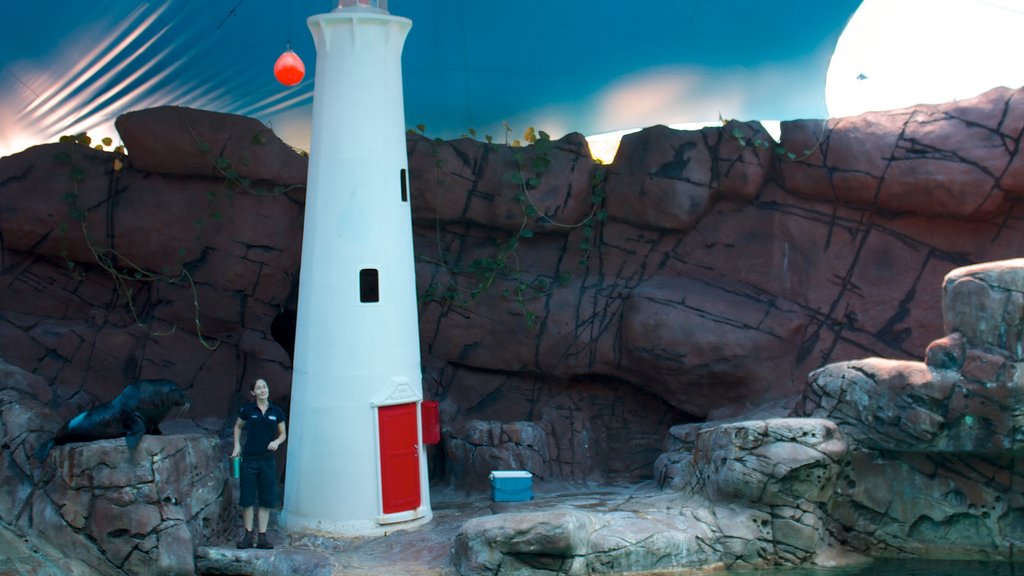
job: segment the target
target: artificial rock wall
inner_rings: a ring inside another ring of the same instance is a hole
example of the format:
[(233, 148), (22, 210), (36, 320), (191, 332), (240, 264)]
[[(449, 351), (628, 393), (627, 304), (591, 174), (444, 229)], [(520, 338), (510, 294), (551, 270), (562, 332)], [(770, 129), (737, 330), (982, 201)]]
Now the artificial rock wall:
[[(408, 138), (426, 396), (441, 401), (445, 440), (431, 465), (461, 487), (481, 486), (491, 468), (523, 464), (544, 479), (591, 479), (609, 475), (648, 476), (666, 432), (675, 424), (731, 417), (774, 404), (787, 410), (804, 389), (807, 374), (831, 362), (866, 357), (919, 358), (941, 326), (941, 297), (932, 289), (954, 267), (1018, 256), (1024, 241), (1018, 229), (1024, 191), (1024, 91), (999, 88), (969, 100), (837, 119), (786, 121), (778, 144), (756, 123), (735, 122), (692, 132), (653, 127), (626, 137), (612, 165), (595, 166), (578, 134), (518, 149), (466, 139), (442, 143), (413, 133)], [(261, 375), (272, 383), (273, 399), (288, 404), (290, 327), (299, 264), (305, 159), (251, 119), (177, 108), (160, 108), (127, 114), (118, 121), (128, 157), (71, 143), (43, 145), (0, 160), (0, 357), (42, 378), (53, 390), (47, 405), (61, 418), (112, 397), (134, 378), (171, 378), (187, 388), (194, 399), (191, 417), (204, 429), (224, 430), (247, 382)]]
[[(425, 302), (420, 316), (428, 372), (451, 424), (447, 448), (458, 484), (479, 484), (488, 468), (523, 465), (543, 477), (562, 466), (581, 473), (635, 472), (650, 456), (648, 438), (659, 436), (669, 423), (722, 419), (773, 406), (777, 415), (803, 390), (808, 372), (833, 362), (860, 357), (919, 358), (942, 325), (940, 286), (944, 275), (958, 266), (1019, 255), (1024, 241), (1016, 222), (1024, 189), (1024, 156), (1019, 149), (1024, 120), (1024, 92), (999, 88), (968, 101), (820, 121), (784, 122), (780, 146), (755, 123), (736, 123), (686, 133), (657, 126), (625, 137), (611, 166), (594, 166), (576, 136), (554, 142), (545, 162), (536, 163), (537, 147), (522, 153), (469, 141), (437, 142), (411, 137), (411, 168), (419, 183), (415, 215), (421, 291), (434, 294), (457, 287), (454, 297)], [(532, 467), (539, 450), (514, 441), (515, 434), (480, 436), (467, 420), (529, 423), (533, 446), (545, 445), (548, 467)], [(491, 265), (512, 237), (519, 242), (506, 276), (472, 299), (480, 274), (465, 273)], [(537, 187), (524, 190), (520, 183), (534, 177)]]

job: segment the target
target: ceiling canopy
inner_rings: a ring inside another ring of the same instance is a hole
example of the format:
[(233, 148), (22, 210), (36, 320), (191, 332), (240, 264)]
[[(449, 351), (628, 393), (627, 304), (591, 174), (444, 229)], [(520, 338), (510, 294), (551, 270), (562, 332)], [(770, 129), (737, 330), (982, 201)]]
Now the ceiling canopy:
[[(861, 0), (785, 0), (654, 0), (646, 3), (599, 0), (389, 0), (390, 12), (414, 20), (403, 54), (406, 123), (425, 126), (427, 136), (456, 137), (474, 128), (477, 133), (503, 137), (505, 121), (516, 131), (532, 126), (556, 137), (572, 130), (586, 135), (651, 125), (706, 121), (719, 118), (780, 119), (825, 117), (825, 77), (838, 37)], [(111, 120), (129, 110), (171, 104), (253, 116), (272, 126), (285, 140), (298, 147), (307, 148), (316, 54), (304, 19), (337, 6), (329, 0), (235, 0), (216, 2), (169, 0), (148, 2), (51, 0), (7, 5), (0, 41), (0, 156), (67, 134), (84, 132), (115, 137)], [(273, 64), (288, 45), (305, 61), (306, 79), (288, 88), (274, 80)]]

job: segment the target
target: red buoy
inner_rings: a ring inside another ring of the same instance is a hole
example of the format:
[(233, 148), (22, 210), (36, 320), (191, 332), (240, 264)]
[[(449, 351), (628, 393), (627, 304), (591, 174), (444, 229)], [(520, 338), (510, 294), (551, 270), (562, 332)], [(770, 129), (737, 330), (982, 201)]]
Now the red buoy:
[(293, 86), (301, 82), (304, 77), (305, 71), (305, 67), (302, 61), (296, 53), (289, 48), (284, 51), (277, 60), (274, 67), (274, 74), (276, 79), (282, 84), (286, 86)]

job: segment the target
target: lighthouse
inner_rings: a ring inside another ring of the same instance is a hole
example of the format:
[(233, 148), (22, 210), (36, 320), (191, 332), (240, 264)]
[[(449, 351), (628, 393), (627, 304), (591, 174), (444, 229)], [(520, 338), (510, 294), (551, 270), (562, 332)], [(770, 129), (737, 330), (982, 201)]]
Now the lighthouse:
[(386, 0), (341, 0), (334, 11), (307, 19), (316, 47), (313, 115), (302, 250), (282, 527), (289, 531), (348, 536), (383, 534), (429, 521), (431, 516), (421, 416), (423, 399), (400, 55), (412, 21), (388, 13)]

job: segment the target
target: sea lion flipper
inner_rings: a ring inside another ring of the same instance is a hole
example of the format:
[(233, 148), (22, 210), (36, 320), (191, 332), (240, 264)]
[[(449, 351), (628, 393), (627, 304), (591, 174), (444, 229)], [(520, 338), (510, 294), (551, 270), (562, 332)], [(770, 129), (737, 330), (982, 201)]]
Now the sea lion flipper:
[(127, 446), (130, 451), (134, 451), (140, 442), (142, 437), (146, 430), (145, 424), (140, 416), (134, 413), (127, 414), (126, 439)]

